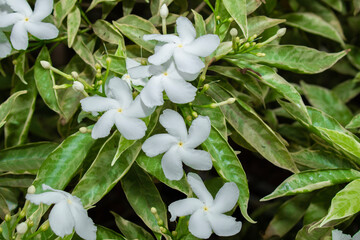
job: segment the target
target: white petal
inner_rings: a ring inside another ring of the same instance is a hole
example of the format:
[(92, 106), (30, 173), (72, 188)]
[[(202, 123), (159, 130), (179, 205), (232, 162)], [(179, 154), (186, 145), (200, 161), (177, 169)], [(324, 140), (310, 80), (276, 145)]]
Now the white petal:
[(196, 31), (192, 24), (190, 20), (185, 17), (179, 17), (176, 21), (176, 28), (180, 38), (181, 38), (182, 43), (186, 44), (191, 42), (195, 39), (196, 35)]
[(210, 154), (207, 152), (202, 150), (190, 149), (183, 147), (184, 148), (180, 148), (181, 158), (184, 164), (194, 169), (199, 170), (206, 171), (211, 169), (212, 167), (212, 162)]
[(0, 58), (4, 58), (11, 53), (11, 50), (12, 48), (10, 43), (3, 32), (1, 30), (0, 33)]
[(180, 140), (184, 142), (187, 140), (187, 131), (183, 117), (177, 112), (173, 110), (169, 109), (167, 109), (163, 111), (163, 112), (160, 116), (159, 120), (161, 124), (165, 129), (166, 127), (167, 132), (176, 137)]
[(116, 109), (120, 108), (120, 104), (114, 99), (97, 96), (93, 96), (85, 98), (81, 100), (80, 99), (81, 106), (84, 112), (100, 112), (107, 111), (111, 109)]
[(211, 206), (213, 203), (213, 198), (212, 196), (207, 189), (202, 180), (197, 174), (190, 172), (187, 176), (187, 180), (193, 191), (200, 200), (206, 204), (204, 205)]
[(147, 78), (139, 78), (135, 79), (131, 79), (132, 84), (136, 86), (145, 86), (147, 84), (148, 80)]
[(172, 79), (168, 78), (163, 81), (164, 90), (171, 101), (175, 103), (182, 104), (191, 102), (195, 99), (197, 88), (195, 87), (191, 84), (182, 79)]
[(140, 94), (142, 100), (145, 105), (149, 107), (159, 106), (163, 105), (164, 101), (163, 100), (163, 93), (162, 93), (164, 89), (162, 83), (162, 78), (157, 76), (153, 76), (149, 81), (145, 87), (143, 89)]
[(78, 235), (84, 239), (89, 240), (96, 240), (96, 231), (97, 229), (93, 222), (91, 218), (89, 218), (87, 212), (83, 207), (80, 200), (74, 197), (70, 200), (72, 200), (72, 204), (70, 204), (70, 209), (73, 217), (75, 221), (75, 230)]
[(189, 220), (189, 230), (195, 237), (203, 239), (207, 239), (211, 236), (212, 232), (210, 224), (208, 221), (204, 211), (202, 209), (198, 209), (194, 214), (192, 214)]
[(216, 235), (221, 236), (231, 236), (236, 234), (240, 232), (242, 225), (242, 223), (236, 221), (236, 218), (222, 214), (214, 213), (209, 211), (207, 216), (210, 223), (212, 229)]
[(129, 74), (124, 74), (121, 78), (121, 80), (125, 81), (128, 85), (130, 89), (132, 89), (131, 82), (131, 78)]
[(32, 13), (32, 10), (30, 6), (26, 0), (7, 0), (6, 3), (16, 12), (18, 12), (29, 17)]
[(188, 81), (192, 81), (194, 80), (199, 76), (200, 72), (192, 73), (181, 72), (180, 70), (177, 70), (179, 74), (184, 80)]
[(45, 39), (43, 40), (49, 39), (53, 39), (57, 37), (59, 32), (59, 31), (54, 25), (50, 23), (38, 22), (29, 21), (25, 23), (25, 24), (27, 31), (36, 37), (40, 39)]
[(143, 39), (147, 41), (152, 40), (156, 40), (162, 42), (169, 42), (178, 43), (180, 42), (180, 38), (175, 35), (169, 34), (165, 35), (157, 34), (148, 34), (143, 36)]
[(67, 201), (63, 200), (56, 204), (51, 211), (49, 215), (49, 220), (50, 226), (54, 233), (58, 236), (63, 237), (72, 233), (73, 229), (75, 223), (71, 212)]
[(126, 69), (129, 69), (135, 67), (140, 66), (142, 65), (138, 62), (130, 58), (126, 58)]
[(140, 139), (145, 136), (145, 131), (146, 133), (147, 128), (145, 124), (142, 120), (136, 118), (132, 118), (121, 115), (121, 113), (118, 113), (115, 118), (115, 122), (116, 126), (119, 131), (123, 136), (125, 138), (129, 140), (135, 140)]
[(19, 50), (23, 50), (27, 49), (28, 45), (28, 34), (23, 21), (19, 22), (18, 22), (13, 26), (12, 31), (10, 38), (12, 44), (15, 49)]
[(34, 11), (31, 17), (31, 20), (40, 22), (41, 21), (46, 17), (50, 15), (53, 9), (53, 0), (37, 0), (35, 4)]
[(130, 105), (129, 107), (124, 110), (124, 114), (129, 117), (142, 118), (146, 117), (150, 115), (154, 112), (155, 108), (156, 107), (152, 107), (152, 108), (146, 106), (141, 99), (140, 95), (138, 95), (135, 99)]
[(112, 98), (115, 98), (120, 103), (121, 107), (125, 107), (129, 106), (132, 102), (133, 100), (132, 93), (131, 89), (126, 82), (122, 81), (120, 78), (116, 77), (109, 79), (109, 83), (108, 87), (109, 91), (108, 95)]
[(41, 203), (48, 205), (52, 204), (57, 203), (60, 201), (61, 201), (65, 200), (65, 196), (60, 193), (56, 192), (43, 192), (45, 193), (35, 194), (28, 194), (26, 195), (26, 199), (30, 201), (32, 203), (38, 205)]
[(188, 138), (184, 146), (191, 148), (195, 148), (205, 141), (208, 137), (210, 133), (211, 129), (211, 123), (209, 117), (205, 116), (198, 116), (192, 123), (189, 129), (189, 133)]
[(2, 28), (10, 26), (18, 22), (23, 20), (24, 18), (24, 16), (22, 14), (18, 13), (11, 13), (7, 14), (4, 14), (0, 16), (0, 28)]
[(145, 152), (148, 157), (153, 157), (158, 155), (167, 151), (174, 145), (179, 141), (176, 138), (169, 134), (158, 134), (152, 136), (145, 141), (142, 146), (142, 150)]
[(196, 56), (186, 52), (182, 49), (180, 48), (176, 48), (173, 55), (177, 68), (181, 71), (187, 73), (195, 74), (200, 72), (203, 67), (205, 67), (205, 65), (200, 58)]
[(166, 152), (162, 158), (161, 164), (166, 178), (170, 180), (179, 180), (181, 179), (183, 175), (183, 171), (182, 164), (180, 157), (177, 151), (177, 147), (172, 147)]
[(132, 78), (136, 79), (139, 78), (143, 78), (150, 77), (152, 75), (149, 71), (150, 65), (144, 66), (140, 65), (142, 66), (133, 67), (128, 69), (128, 72), (131, 77)]
[(192, 214), (197, 210), (203, 207), (203, 203), (198, 199), (194, 198), (189, 198), (180, 200), (174, 202), (169, 205), (168, 209), (169, 213), (170, 211), (171, 217), (170, 221), (175, 221), (177, 217), (186, 216)]
[(189, 44), (185, 46), (184, 45), (184, 50), (189, 53), (198, 56), (202, 57), (206, 57), (216, 50), (220, 43), (220, 40), (218, 36), (213, 34), (208, 34), (198, 38)]
[(115, 122), (115, 117), (117, 113), (117, 110), (109, 110), (103, 114), (93, 127), (91, 136), (94, 139), (102, 138), (108, 136), (110, 133), (111, 129)]
[(343, 232), (337, 229), (334, 229), (332, 232), (332, 240), (352, 240), (351, 236), (343, 233)]
[(211, 208), (211, 212), (224, 213), (230, 211), (234, 207), (238, 200), (239, 196), (239, 190), (237, 186), (234, 182), (228, 182), (223, 185), (223, 186), (218, 192), (215, 198), (213, 205)]
[(148, 60), (151, 64), (158, 65), (162, 64), (169, 60), (172, 56), (175, 48), (175, 44), (171, 43), (169, 43), (164, 45), (156, 52), (156, 53), (148, 58)]

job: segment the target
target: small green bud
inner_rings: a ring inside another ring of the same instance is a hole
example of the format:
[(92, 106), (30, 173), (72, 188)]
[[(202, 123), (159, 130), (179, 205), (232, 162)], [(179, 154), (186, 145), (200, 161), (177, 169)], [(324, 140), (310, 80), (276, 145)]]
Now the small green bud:
[(155, 207), (151, 207), (151, 211), (153, 214), (157, 214), (157, 209)]
[(157, 222), (159, 226), (162, 226), (164, 224), (163, 220), (159, 219), (161, 220), (157, 220), (159, 221)]
[(80, 127), (79, 130), (79, 132), (84, 134), (88, 132), (88, 129), (85, 127)]
[(236, 28), (232, 28), (230, 31), (230, 35), (233, 37), (236, 37), (238, 34), (238, 30)]
[(210, 87), (210, 85), (209, 84), (205, 84), (203, 87), (203, 91), (207, 91)]
[(96, 75), (97, 80), (98, 79), (102, 77), (102, 76), (101, 72), (97, 72)]
[(72, 73), (71, 71), (71, 74), (74, 79), (78, 79), (79, 78), (79, 74), (77, 72), (73, 71)]
[(267, 55), (264, 53), (257, 53), (256, 56), (261, 57), (265, 57)]
[(13, 60), (12, 62), (14, 66), (15, 65), (18, 63), (17, 60)]
[(48, 230), (49, 226), (49, 222), (45, 222), (40, 228), (40, 230), (44, 232), (44, 231)]
[(6, 214), (5, 217), (5, 221), (7, 221), (7, 222), (11, 221), (11, 215), (10, 214)]
[(198, 117), (198, 113), (194, 111), (193, 110), (192, 115), (195, 119), (196, 118)]
[(109, 64), (110, 64), (112, 60), (110, 59), (112, 58), (108, 57), (106, 59), (106, 63)]
[(253, 41), (251, 44), (252, 47), (256, 45), (255, 41), (254, 43)]
[(95, 64), (95, 68), (96, 70), (100, 69), (100, 71), (102, 67), (100, 67), (102, 66), (98, 63)]
[(41, 61), (40, 62), (41, 66), (45, 69), (50, 69), (51, 68), (51, 64), (47, 61), (43, 61), (45, 60)]
[(166, 233), (167, 232), (166, 228), (162, 227), (160, 227), (160, 231), (163, 233)]
[(186, 118), (187, 121), (190, 122), (192, 121), (192, 116), (188, 115)]
[(148, 62), (144, 59), (141, 60), (141, 65), (146, 65), (147, 63)]
[(19, 215), (20, 219), (24, 218), (26, 215), (26, 211), (24, 210), (22, 210)]
[(30, 194), (34, 194), (36, 191), (36, 189), (34, 185), (32, 185), (27, 189), (27, 193)]
[(244, 44), (244, 46), (245, 48), (249, 48), (250, 47), (250, 43), (248, 42)]
[(204, 81), (206, 79), (205, 75), (201, 75), (200, 77), (200, 81)]
[(34, 222), (30, 219), (28, 219), (27, 223), (28, 227), (32, 227), (34, 224)]
[(172, 231), (172, 236), (176, 237), (178, 233), (176, 232), (178, 231)]
[(219, 20), (222, 18), (218, 15), (217, 17), (216, 15), (216, 19)]
[(229, 18), (228, 19), (229, 22), (233, 22), (235, 20), (231, 17)]

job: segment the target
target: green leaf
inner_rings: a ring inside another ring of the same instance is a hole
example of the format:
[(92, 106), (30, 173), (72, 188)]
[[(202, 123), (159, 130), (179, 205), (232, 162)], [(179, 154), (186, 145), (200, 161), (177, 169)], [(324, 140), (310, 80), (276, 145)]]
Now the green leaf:
[(41, 165), (52, 151), (56, 148), (58, 144), (54, 143), (46, 142), (36, 142), (38, 143), (33, 143), (14, 147), (5, 149), (0, 152), (0, 171), (7, 171), (15, 173), (23, 173), (27, 172), (33, 174), (37, 172)]
[(248, 18), (248, 34), (249, 36), (253, 36), (255, 34), (259, 36), (264, 30), (270, 28), (286, 21), (283, 19), (275, 19), (269, 18), (265, 16), (253, 16), (255, 17)]
[(200, 14), (193, 10), (192, 11), (193, 15), (194, 13), (195, 27), (197, 35), (197, 37), (198, 37), (202, 36), (206, 34), (206, 24), (203, 18)]
[(344, 45), (344, 43), (341, 36), (332, 25), (331, 25), (320, 17), (312, 13), (291, 13), (283, 16), (286, 20), (285, 24), (295, 27), (299, 28), (304, 31), (324, 37), (335, 41), (343, 45)]
[(22, 188), (27, 188), (32, 185), (33, 179), (34, 181), (34, 176), (30, 175), (15, 175), (5, 174), (1, 176), (0, 177), (0, 186), (3, 187)]
[(343, 12), (345, 7), (342, 1), (343, 0), (323, 0), (321, 1), (325, 3), (329, 6), (339, 12)]
[(155, 217), (151, 210), (152, 207), (155, 207), (161, 219), (164, 221), (165, 227), (167, 227), (167, 210), (155, 185), (149, 175), (147, 175), (135, 162), (132, 166), (128, 173), (121, 179), (121, 183), (125, 194), (129, 202), (133, 209), (136, 213), (150, 229), (157, 233), (161, 233), (159, 226)]
[(126, 66), (126, 62), (125, 58), (121, 56), (117, 56), (113, 55), (112, 54), (99, 56), (98, 54), (95, 54), (95, 57), (98, 62), (105, 68), (107, 67), (106, 59), (109, 58), (111, 59), (109, 70), (121, 75), (124, 75), (127, 71)]
[(68, 45), (68, 47), (72, 47), (72, 46), (74, 42), (78, 31), (81, 23), (81, 15), (80, 11), (78, 7), (74, 7), (70, 13), (68, 14), (67, 21)]
[(92, 26), (92, 28), (95, 34), (100, 38), (105, 41), (116, 45), (120, 43), (124, 44), (124, 40), (122, 35), (121, 34), (113, 25), (106, 21), (101, 19), (98, 19)]
[(121, 136), (119, 140), (119, 141), (116, 152), (112, 161), (111, 162), (111, 166), (113, 166), (119, 158), (124, 151), (130, 147), (135, 143), (135, 140), (128, 140), (122, 136)]
[(261, 199), (263, 201), (269, 200), (280, 197), (294, 195), (300, 193), (312, 192), (312, 191), (320, 189), (338, 184), (349, 182), (358, 178), (360, 178), (360, 172), (350, 169), (343, 170), (341, 169), (334, 169), (332, 170), (323, 170), (307, 171), (299, 173), (293, 175), (288, 178), (282, 183), (270, 194)]
[(22, 83), (25, 83), (23, 84), (27, 85), (27, 83), (24, 77), (25, 73), (26, 54), (25, 52), (24, 52), (20, 54), (19, 55), (14, 62), (14, 73), (18, 76)]
[(95, 68), (95, 61), (94, 57), (92, 53), (89, 49), (85, 44), (80, 36), (76, 36), (72, 47), (74, 50), (80, 57), (84, 62), (88, 64), (92, 67)]
[(315, 107), (323, 111), (333, 117), (343, 125), (349, 123), (352, 118), (352, 114), (349, 108), (331, 91), (325, 88), (319, 86), (307, 84), (305, 82), (301, 82), (301, 86), (304, 94), (310, 103)]
[(101, 4), (99, 3), (110, 2), (115, 2), (118, 0), (92, 0), (91, 4), (90, 5), (87, 10), (87, 12), (91, 10), (97, 6), (95, 5)]
[[(225, 116), (225, 117), (232, 127), (254, 148), (266, 159), (275, 165), (293, 172), (297, 172), (298, 171), (287, 149), (283, 143), (271, 129), (270, 127), (265, 124), (259, 116), (248, 106), (243, 102), (238, 99), (237, 103), (226, 105), (220, 107)], [(213, 83), (208, 91), (210, 96), (218, 102), (224, 101), (234, 96), (230, 95), (220, 87)]]
[(34, 70), (34, 76), (36, 85), (39, 93), (42, 98), (47, 106), (54, 111), (60, 114), (61, 114), (61, 110), (59, 106), (59, 103), (57, 93), (55, 89), (53, 88), (55, 84), (55, 81), (53, 73), (51, 70), (45, 69), (41, 66), (40, 61), (44, 61), (42, 60), (48, 61), (51, 65), (51, 60), (49, 52), (46, 46), (44, 46), (38, 56), (35, 63)]
[(147, 20), (135, 15), (128, 15), (118, 20), (113, 22), (113, 23), (117, 29), (118, 28), (122, 33), (124, 35), (130, 39), (132, 41), (138, 45), (142, 47), (148, 51), (153, 53), (153, 50), (156, 44), (156, 41), (147, 41), (143, 40), (143, 35), (148, 34), (159, 34), (159, 32), (152, 23)]
[(211, 154), (213, 160), (213, 164), (216, 170), (221, 177), (228, 181), (236, 183), (240, 191), (238, 203), (242, 214), (249, 222), (254, 223), (254, 222), (248, 214), (247, 212), (249, 197), (249, 191), (247, 181), (246, 174), (241, 164), (234, 151), (227, 142), (216, 129), (212, 127), (210, 134), (208, 138), (202, 145), (203, 148)]
[(249, 35), (248, 36), (247, 16), (246, 4), (246, 0), (240, 0), (236, 1), (228, 0), (223, 0), (223, 3), (225, 7), (231, 16), (236, 22), (239, 26), (242, 31), (245, 38), (247, 39)]
[(248, 15), (252, 13), (263, 3), (262, 1), (254, 0), (246, 0), (246, 5), (247, 15)]
[(332, 89), (332, 91), (342, 102), (347, 103), (358, 95), (360, 94), (360, 83), (359, 85), (357, 78), (345, 81), (344, 81), (339, 84)]
[(5, 219), (5, 215), (8, 214), (10, 214), (10, 211), (7, 204), (5, 197), (0, 193), (0, 218), (4, 220)]
[(267, 239), (273, 236), (276, 236), (281, 238), (293, 228), (300, 220), (304, 214), (309, 205), (312, 195), (310, 194), (301, 194), (289, 200), (282, 204), (277, 212), (269, 224), (265, 232), (264, 237)]
[(342, 219), (354, 215), (360, 211), (360, 198), (357, 196), (360, 191), (360, 179), (357, 179), (348, 184), (344, 189), (337, 193), (335, 197), (332, 200), (330, 208), (327, 215), (323, 220), (320, 225), (321, 227), (330, 222), (334, 220)]
[(352, 119), (346, 126), (347, 129), (359, 128), (360, 126), (360, 114), (357, 114), (357, 115), (352, 118)]
[(243, 54), (230, 55), (229, 58), (232, 58), (241, 60), (245, 60), (256, 63), (260, 63), (275, 67), (286, 70), (298, 73), (307, 74), (313, 74), (322, 72), (328, 69), (334, 65), (337, 61), (344, 57), (348, 53), (345, 50), (337, 53), (330, 53), (319, 51), (315, 49), (302, 46), (288, 45), (265, 45), (259, 49), (253, 50), (252, 53), (265, 53), (265, 57), (258, 57), (252, 54), (247, 53)]
[(347, 44), (346, 47), (347, 48), (351, 50), (347, 56), (349, 60), (353, 65), (354, 66), (359, 70), (360, 68), (360, 47), (359, 47), (352, 45)]
[(112, 240), (110, 239), (122, 240), (126, 240), (123, 236), (110, 229), (106, 228), (102, 226), (97, 225), (97, 229), (96, 236), (97, 234), (97, 239), (104, 239)]
[(360, 2), (356, 0), (351, 1), (353, 2), (354, 9), (354, 13), (352, 14), (357, 15), (360, 11)]
[(119, 215), (113, 212), (111, 212), (115, 218), (116, 225), (125, 236), (126, 238), (131, 239), (154, 240), (152, 239), (154, 239), (150, 233), (140, 226), (129, 221), (123, 218)]
[(11, 111), (9, 120), (5, 123), (5, 146), (8, 147), (19, 145), (25, 143), (27, 139), (28, 132), (32, 118), (35, 108), (35, 103), (37, 95), (36, 85), (34, 79), (34, 71), (29, 71), (25, 76), (28, 82), (28, 85), (24, 85), (19, 81), (16, 82), (16, 86), (14, 88), (15, 91), (26, 90), (27, 94), (19, 96), (13, 105)]
[(73, 8), (77, 1), (75, 0), (59, 0), (58, 2), (54, 4), (54, 14), (55, 22), (58, 29), (61, 26), (62, 22), (65, 18), (70, 12)]
[(168, 6), (174, 1), (172, 0), (162, 0), (164, 1), (158, 0), (152, 0), (150, 4), (150, 8), (152, 16), (157, 15), (159, 14), (160, 6), (161, 8), (162, 4), (166, 4)]
[(27, 93), (26, 89), (22, 91), (19, 91), (13, 94), (4, 102), (0, 105), (0, 128), (5, 124), (8, 116), (9, 115), (16, 100), (19, 96)]

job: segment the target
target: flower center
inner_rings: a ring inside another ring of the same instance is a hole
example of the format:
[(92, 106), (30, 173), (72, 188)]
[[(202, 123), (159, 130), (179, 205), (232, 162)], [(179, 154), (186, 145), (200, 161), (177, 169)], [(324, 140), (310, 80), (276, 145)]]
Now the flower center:
[(179, 147), (183, 147), (183, 142), (180, 141), (178, 144)]
[(168, 76), (168, 73), (166, 72), (163, 73), (164, 76)]
[(182, 48), (184, 46), (182, 44), (178, 44), (177, 46), (178, 48)]
[(28, 22), (29, 20), (29, 18), (27, 17), (25, 17), (24, 21)]
[(128, 74), (126, 74), (125, 77), (126, 79), (130, 79), (130, 75)]
[(67, 199), (68, 204), (72, 204), (72, 201), (69, 199)]
[(204, 211), (208, 211), (209, 210), (207, 206), (204, 206), (203, 209)]
[(119, 108), (118, 111), (120, 113), (124, 110), (121, 108)]

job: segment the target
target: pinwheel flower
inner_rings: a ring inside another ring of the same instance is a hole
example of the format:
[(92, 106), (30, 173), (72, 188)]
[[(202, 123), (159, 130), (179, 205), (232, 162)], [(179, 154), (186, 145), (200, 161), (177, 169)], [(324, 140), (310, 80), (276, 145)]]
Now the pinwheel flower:
[(149, 57), (148, 60), (151, 64), (160, 65), (164, 63), (173, 57), (177, 67), (180, 71), (194, 74), (199, 73), (204, 66), (205, 66), (203, 62), (199, 57), (205, 57), (210, 55), (220, 45), (220, 40), (217, 35), (211, 34), (204, 35), (196, 39), (196, 31), (191, 22), (185, 17), (179, 17), (176, 21), (176, 27), (179, 37), (171, 34), (166, 35), (156, 34), (143, 35), (144, 40), (156, 40), (165, 43), (155, 49), (155, 54)]
[(149, 115), (153, 112), (154, 108), (147, 108), (142, 102), (139, 95), (134, 101), (133, 99), (132, 92), (127, 83), (116, 77), (109, 80), (109, 82), (106, 93), (107, 97), (93, 96), (85, 98), (80, 101), (83, 110), (87, 112), (105, 112), (96, 123), (92, 131), (92, 137), (95, 139), (108, 136), (113, 125), (115, 124), (120, 133), (127, 139), (132, 140), (139, 139), (143, 137), (147, 128), (144, 122), (138, 118), (143, 118)]
[(175, 103), (182, 104), (187, 103), (193, 101), (196, 95), (197, 89), (191, 84), (184, 80), (190, 81), (195, 80), (199, 73), (194, 74), (190, 74), (181, 72), (176, 68), (174, 62), (170, 60), (162, 65), (157, 66), (157, 65), (140, 66), (129, 69), (129, 73), (131, 77), (136, 78), (143, 78), (152, 76), (141, 92), (141, 97), (145, 105), (150, 107), (163, 105), (164, 101), (162, 91), (163, 93), (164, 89), (168, 97), (171, 101)]
[(12, 13), (4, 14), (0, 16), (0, 27), (7, 27), (13, 25), (13, 26), (10, 38), (12, 44), (15, 49), (19, 50), (23, 50), (27, 49), (28, 45), (28, 32), (34, 36), (40, 39), (52, 39), (58, 36), (58, 30), (53, 24), (47, 23), (42, 22), (43, 19), (49, 15), (50, 15), (53, 9), (53, 0), (37, 0), (35, 4), (35, 8), (33, 12), (26, 0), (7, 0), (6, 3), (15, 11)]
[(187, 177), (187, 181), (198, 198), (190, 198), (179, 200), (170, 204), (168, 209), (171, 214), (171, 218), (170, 221), (175, 221), (177, 217), (191, 215), (189, 222), (189, 230), (196, 238), (206, 239), (210, 237), (213, 231), (217, 236), (231, 236), (236, 234), (241, 230), (242, 224), (241, 222), (237, 222), (235, 218), (224, 214), (223, 213), (230, 211), (235, 205), (239, 196), (239, 191), (237, 185), (232, 182), (225, 183), (216, 195), (215, 200), (211, 195), (198, 175), (194, 173), (189, 173)]
[(48, 205), (55, 204), (49, 215), (49, 220), (50, 226), (54, 233), (58, 236), (63, 237), (72, 233), (74, 227), (77, 234), (84, 239), (89, 240), (96, 240), (96, 233), (97, 229), (93, 222), (91, 218), (89, 218), (86, 210), (84, 209), (80, 199), (64, 191), (54, 189), (44, 184), (42, 186), (43, 190), (50, 190), (49, 192), (45, 192), (40, 194), (27, 194), (26, 199), (35, 204), (38, 205), (41, 203)]
[[(11, 45), (5, 34), (3, 33), (3, 29), (0, 28), (0, 58), (3, 58), (10, 54), (12, 47), (11, 49)], [(10, 7), (6, 4), (4, 0), (0, 0), (0, 20), (2, 15), (10, 13), (11, 11)]]
[(332, 240), (360, 240), (360, 231), (357, 233), (352, 237), (350, 235), (346, 234), (345, 234), (340, 230), (335, 229), (333, 230), (332, 231)]
[[(127, 73), (128, 74), (124, 74), (121, 79), (125, 81), (129, 86), (131, 89), (131, 84), (135, 85), (136, 86), (145, 86), (148, 80), (146, 77), (142, 78), (131, 78), (131, 76)], [(126, 68), (128, 73), (130, 69), (141, 66), (141, 64), (136, 61), (129, 58), (126, 58)]]
[(183, 119), (181, 115), (175, 111), (169, 109), (165, 109), (159, 120), (163, 127), (165, 127), (169, 134), (158, 134), (151, 137), (146, 140), (143, 145), (142, 148), (146, 155), (150, 157), (153, 157), (165, 152), (161, 162), (162, 168), (166, 177), (171, 180), (180, 180), (183, 175), (182, 163), (197, 170), (210, 170), (212, 167), (211, 155), (206, 151), (194, 149), (207, 139), (209, 135), (211, 127), (210, 121), (208, 117), (200, 116), (193, 121), (188, 133)]

